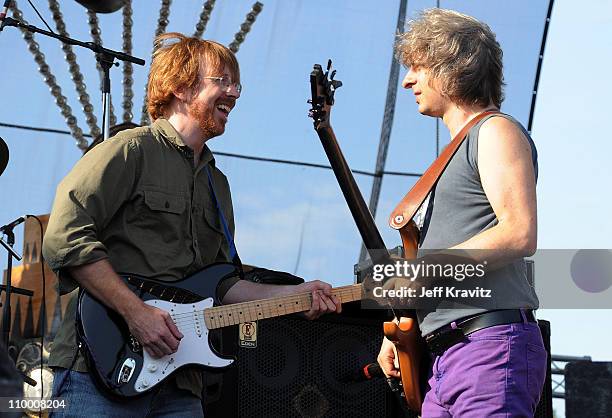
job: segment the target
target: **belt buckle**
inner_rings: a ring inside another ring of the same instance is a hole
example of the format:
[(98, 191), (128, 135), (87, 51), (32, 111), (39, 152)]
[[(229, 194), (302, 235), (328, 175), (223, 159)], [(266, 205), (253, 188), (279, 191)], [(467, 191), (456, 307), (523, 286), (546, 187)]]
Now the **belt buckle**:
[(531, 309), (527, 309), (523, 312), (525, 313), (525, 317), (527, 318), (528, 322), (534, 322), (537, 324), (538, 322), (535, 310)]
[(465, 334), (461, 328), (451, 328), (453, 329), (429, 336), (426, 341), (431, 352), (437, 355), (440, 355), (449, 348), (461, 341), (465, 339)]

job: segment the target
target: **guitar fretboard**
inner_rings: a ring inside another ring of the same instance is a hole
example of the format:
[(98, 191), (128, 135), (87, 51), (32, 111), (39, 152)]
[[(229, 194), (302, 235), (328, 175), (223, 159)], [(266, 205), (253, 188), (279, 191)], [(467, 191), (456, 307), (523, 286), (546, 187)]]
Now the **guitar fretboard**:
[[(310, 310), (312, 303), (312, 295), (310, 292), (259, 300), (209, 308), (204, 310), (204, 316), (206, 325), (209, 330), (219, 328), (235, 325), (241, 323), (282, 316)], [(361, 284), (355, 284), (332, 289), (332, 294), (339, 298), (342, 304), (363, 299), (363, 289)]]

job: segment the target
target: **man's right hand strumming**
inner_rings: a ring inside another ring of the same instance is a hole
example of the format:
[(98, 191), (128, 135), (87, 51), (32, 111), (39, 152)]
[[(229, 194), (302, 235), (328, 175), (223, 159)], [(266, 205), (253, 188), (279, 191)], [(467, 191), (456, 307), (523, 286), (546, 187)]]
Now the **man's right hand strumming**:
[(176, 352), (180, 341), (183, 336), (175, 325), (168, 312), (146, 304), (131, 291), (117, 274), (107, 260), (103, 259), (89, 264), (69, 268), (69, 272), (74, 279), (91, 294), (104, 304), (120, 314), (127, 323), (131, 333), (136, 339), (152, 357), (157, 358)]
[(178, 350), (179, 343), (183, 336), (172, 319), (169, 313), (158, 308), (140, 302), (138, 306), (129, 310), (124, 317), (133, 336), (142, 344), (144, 348), (152, 357), (157, 358), (174, 353)]

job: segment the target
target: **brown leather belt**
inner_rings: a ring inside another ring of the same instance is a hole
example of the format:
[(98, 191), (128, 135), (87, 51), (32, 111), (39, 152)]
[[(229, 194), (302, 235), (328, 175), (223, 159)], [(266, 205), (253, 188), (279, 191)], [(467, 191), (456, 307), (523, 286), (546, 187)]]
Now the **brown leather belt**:
[[(457, 328), (452, 328), (450, 324), (443, 327), (426, 336), (425, 338), (429, 349), (433, 354), (440, 355), (449, 348), (458, 343), (465, 340), (466, 336), (479, 330), (490, 327), (500, 325), (523, 322), (523, 318), (520, 309), (515, 310), (502, 310), (485, 312), (468, 318), (456, 321)], [(525, 310), (525, 316), (529, 322), (536, 322), (535, 316), (533, 310)]]

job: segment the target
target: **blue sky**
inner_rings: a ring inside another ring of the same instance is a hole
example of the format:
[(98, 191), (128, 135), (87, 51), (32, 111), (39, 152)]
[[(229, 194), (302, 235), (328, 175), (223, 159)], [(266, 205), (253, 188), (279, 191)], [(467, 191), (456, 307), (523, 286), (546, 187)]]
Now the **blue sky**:
[[(308, 76), (313, 64), (332, 59), (344, 86), (339, 90), (331, 121), (350, 166), (373, 172), (380, 133), (399, 1), (265, 1), (263, 10), (237, 55), (242, 68), (243, 95), (231, 115), (226, 134), (208, 143), (213, 150), (284, 159), (328, 163), (307, 114)], [(612, 226), (608, 220), (611, 202), (607, 192), (611, 178), (608, 155), (612, 155), (607, 125), (607, 101), (612, 93), (606, 70), (610, 68), (612, 4), (603, 0), (582, 2), (580, 6), (559, 0), (554, 5), (532, 133), (540, 154), (540, 175), (538, 187), (539, 248), (612, 248)], [(232, 187), (237, 224), (237, 245), (245, 262), (323, 279), (337, 285), (353, 282), (352, 271), (361, 242), (331, 171), (217, 157), (218, 163), (228, 176)], [(56, 185), (81, 155), (70, 136), (30, 132), (0, 127), (0, 134), (9, 144), (11, 152), (9, 167), (0, 179), (0, 222), (5, 223), (24, 213), (49, 213)], [(441, 6), (464, 11), (490, 24), (503, 47), (507, 91), (503, 109), (526, 124), (547, 1), (455, 1), (441, 1)], [(0, 122), (64, 129), (67, 128), (20, 34), (11, 27), (0, 34), (2, 91)], [(417, 114), (412, 94), (399, 90), (386, 170), (422, 172), (435, 157), (435, 121)], [(612, 360), (609, 337), (602, 334), (612, 316), (609, 311), (545, 310), (538, 316), (552, 321), (553, 353), (571, 355), (590, 355), (599, 360)], [(218, 0), (204, 36), (229, 45), (253, 2)], [(400, 243), (398, 234), (386, 226), (386, 215), (411, 186), (413, 178), (387, 176), (384, 180), (376, 221), (389, 248)], [(58, 42), (36, 37), (83, 130), (87, 128)], [(134, 6), (134, 55), (149, 61), (158, 8)], [(192, 33), (203, 2), (194, 0), (174, 0), (168, 30)], [(75, 48), (99, 123), (101, 119), (99, 81), (91, 52)], [(86, 13), (76, 2), (65, 1), (61, 6), (70, 36), (90, 40)], [(121, 49), (121, 13), (99, 15), (105, 47)], [(134, 67), (135, 121), (139, 122), (143, 91), (148, 67)], [(111, 69), (114, 105), (119, 109), (122, 95), (120, 68)], [(38, 27), (43, 26), (25, 0), (17, 2), (27, 20)], [(435, 1), (409, 1), (409, 17), (418, 9), (435, 6)], [(359, 186), (368, 201), (372, 178), (356, 175)], [(52, 18), (45, 1), (34, 1), (53, 28)], [(444, 127), (440, 126), (441, 145), (449, 139)], [(0, 255), (0, 268), (5, 266), (4, 255)]]

